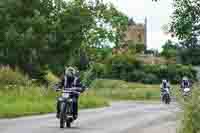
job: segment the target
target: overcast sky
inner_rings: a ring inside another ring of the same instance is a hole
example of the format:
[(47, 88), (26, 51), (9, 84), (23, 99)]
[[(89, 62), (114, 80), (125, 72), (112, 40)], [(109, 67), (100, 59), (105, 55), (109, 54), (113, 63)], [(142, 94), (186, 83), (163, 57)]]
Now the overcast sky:
[(161, 0), (158, 2), (152, 2), (152, 0), (106, 0), (115, 4), (119, 10), (120, 10), (126, 14), (130, 17), (134, 17), (132, 18), (137, 22), (144, 22), (145, 15), (147, 18), (148, 29), (147, 38), (147, 42), (148, 48), (153, 48), (158, 49), (160, 50), (165, 41), (171, 37), (169, 36), (168, 36), (163, 33), (162, 26), (166, 24), (170, 21), (170, 17), (172, 13), (172, 0)]

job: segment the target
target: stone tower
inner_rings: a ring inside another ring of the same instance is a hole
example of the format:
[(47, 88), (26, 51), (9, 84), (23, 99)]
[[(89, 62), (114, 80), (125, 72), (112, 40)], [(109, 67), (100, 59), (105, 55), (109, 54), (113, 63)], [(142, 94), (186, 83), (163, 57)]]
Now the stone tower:
[(135, 23), (132, 18), (131, 20), (130, 18), (128, 28), (126, 32), (125, 31), (125, 36), (124, 40), (125, 42), (130, 41), (131, 41), (135, 44), (142, 45), (144, 45), (144, 49), (145, 47), (144, 51), (146, 50), (147, 46), (147, 18), (145, 18), (145, 20), (144, 24), (140, 23)]

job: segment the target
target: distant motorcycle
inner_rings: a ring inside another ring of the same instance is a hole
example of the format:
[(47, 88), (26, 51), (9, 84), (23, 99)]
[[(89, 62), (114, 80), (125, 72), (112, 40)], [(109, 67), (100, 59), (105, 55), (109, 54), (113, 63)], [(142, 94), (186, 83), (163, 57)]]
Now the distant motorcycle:
[(64, 128), (65, 126), (65, 125), (69, 128), (71, 127), (71, 123), (74, 121), (73, 112), (73, 98), (71, 98), (75, 95), (73, 94), (77, 94), (79, 95), (80, 93), (78, 88), (71, 88), (68, 90), (62, 90), (61, 96), (59, 98), (60, 103), (61, 101), (60, 106), (60, 128)]
[(170, 104), (171, 100), (169, 88), (164, 88), (162, 94), (162, 101), (166, 104)]

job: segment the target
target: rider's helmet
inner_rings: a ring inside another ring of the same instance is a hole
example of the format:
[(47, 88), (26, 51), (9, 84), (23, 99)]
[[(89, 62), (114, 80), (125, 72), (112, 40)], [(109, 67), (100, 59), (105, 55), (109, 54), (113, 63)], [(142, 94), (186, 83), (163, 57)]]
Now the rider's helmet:
[(70, 77), (74, 77), (76, 73), (76, 72), (75, 68), (71, 67), (66, 67), (65, 70), (65, 76)]
[(182, 84), (185, 86), (188, 86), (189, 84), (189, 80), (185, 75), (182, 80)]
[(188, 79), (185, 75), (182, 80), (184, 81), (188, 81)]
[(188, 80), (189, 81), (187, 77), (185, 75), (182, 79), (182, 82), (185, 84), (187, 84)]
[(162, 83), (167, 83), (167, 81), (168, 80), (164, 79), (163, 78)]

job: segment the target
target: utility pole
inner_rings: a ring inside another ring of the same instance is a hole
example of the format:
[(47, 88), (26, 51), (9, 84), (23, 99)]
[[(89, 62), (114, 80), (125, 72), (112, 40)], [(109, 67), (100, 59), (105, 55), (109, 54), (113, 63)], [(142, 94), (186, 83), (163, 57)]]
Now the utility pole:
[(145, 21), (144, 34), (144, 52), (146, 52), (147, 48), (147, 17), (145, 17)]

